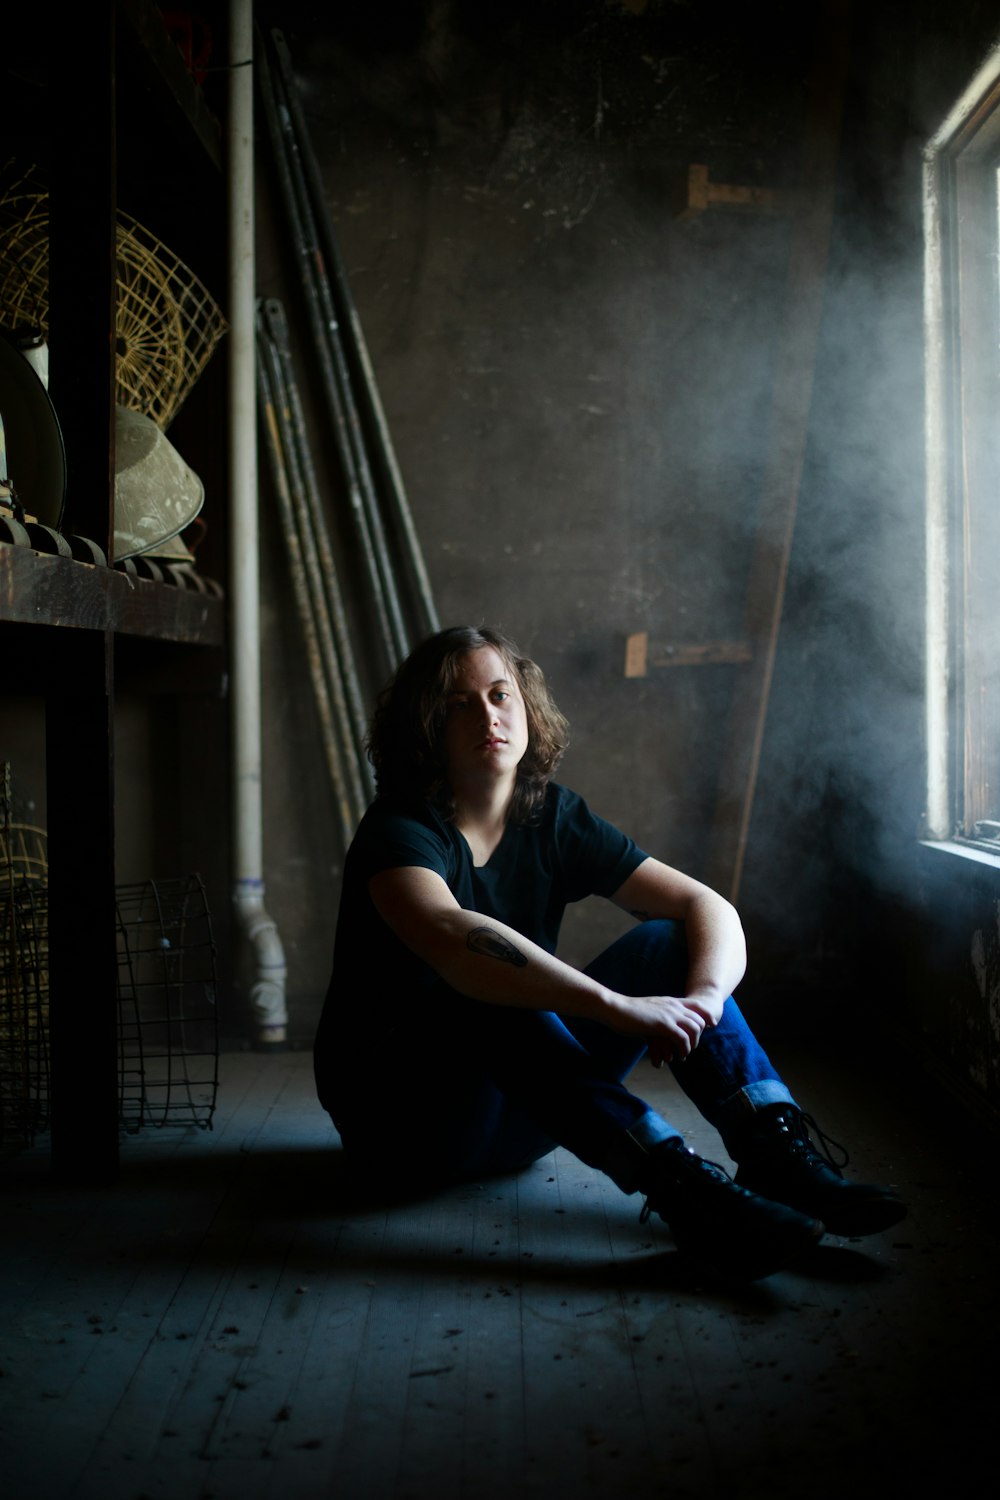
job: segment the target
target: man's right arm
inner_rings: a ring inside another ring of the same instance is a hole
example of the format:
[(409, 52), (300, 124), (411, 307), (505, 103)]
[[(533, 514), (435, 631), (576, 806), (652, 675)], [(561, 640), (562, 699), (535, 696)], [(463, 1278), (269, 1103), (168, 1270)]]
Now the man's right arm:
[(481, 1002), (541, 1010), (598, 1020), (617, 1032), (645, 1037), (658, 1054), (679, 1060), (695, 1047), (704, 1025), (703, 1018), (676, 997), (628, 997), (607, 989), (497, 920), (461, 907), (439, 874), (423, 867), (407, 866), (385, 870), (371, 879), (368, 888), (377, 911), (396, 936), (455, 990)]

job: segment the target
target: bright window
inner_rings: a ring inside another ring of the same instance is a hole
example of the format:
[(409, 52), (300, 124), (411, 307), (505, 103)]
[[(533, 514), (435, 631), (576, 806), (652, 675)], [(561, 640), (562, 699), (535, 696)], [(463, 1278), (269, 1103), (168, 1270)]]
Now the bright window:
[(925, 151), (925, 309), (927, 349), (927, 713), (928, 759), (927, 832), (931, 838), (967, 840), (1000, 850), (1000, 44), (990, 54)]

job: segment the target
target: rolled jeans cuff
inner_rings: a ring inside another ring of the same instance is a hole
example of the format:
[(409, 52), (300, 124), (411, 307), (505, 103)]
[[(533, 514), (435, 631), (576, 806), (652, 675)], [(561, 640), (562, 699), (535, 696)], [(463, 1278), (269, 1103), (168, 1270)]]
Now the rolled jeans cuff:
[(600, 1167), (624, 1193), (631, 1194), (639, 1190), (644, 1174), (644, 1162), (649, 1151), (662, 1141), (671, 1139), (682, 1140), (681, 1134), (652, 1110), (648, 1110), (626, 1131), (621, 1132), (620, 1140), (609, 1150)]
[(770, 1105), (797, 1103), (784, 1083), (776, 1079), (763, 1079), (746, 1084), (725, 1100), (720, 1109), (716, 1125), (728, 1152), (734, 1160), (738, 1160), (738, 1146), (755, 1113)]

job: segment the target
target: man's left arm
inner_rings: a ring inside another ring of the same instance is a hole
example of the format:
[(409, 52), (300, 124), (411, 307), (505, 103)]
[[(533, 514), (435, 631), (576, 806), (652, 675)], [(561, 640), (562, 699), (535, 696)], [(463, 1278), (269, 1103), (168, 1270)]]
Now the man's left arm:
[(746, 968), (746, 945), (740, 918), (731, 903), (707, 886), (651, 857), (647, 857), (612, 896), (613, 902), (640, 920), (666, 919), (684, 922), (689, 960), (687, 988), (682, 1000), (711, 1026), (718, 1024), (724, 1003), (742, 979)]

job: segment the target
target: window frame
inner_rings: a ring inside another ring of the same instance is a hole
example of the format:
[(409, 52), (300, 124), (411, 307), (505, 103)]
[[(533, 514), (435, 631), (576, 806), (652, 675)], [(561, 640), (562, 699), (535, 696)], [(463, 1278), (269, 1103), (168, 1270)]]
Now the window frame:
[(925, 836), (1000, 854), (1000, 643), (996, 622), (1000, 583), (995, 564), (1000, 552), (1000, 451), (995, 436), (1000, 408), (1000, 47), (997, 43), (924, 151), (926, 538), (926, 703), (927, 779)]

